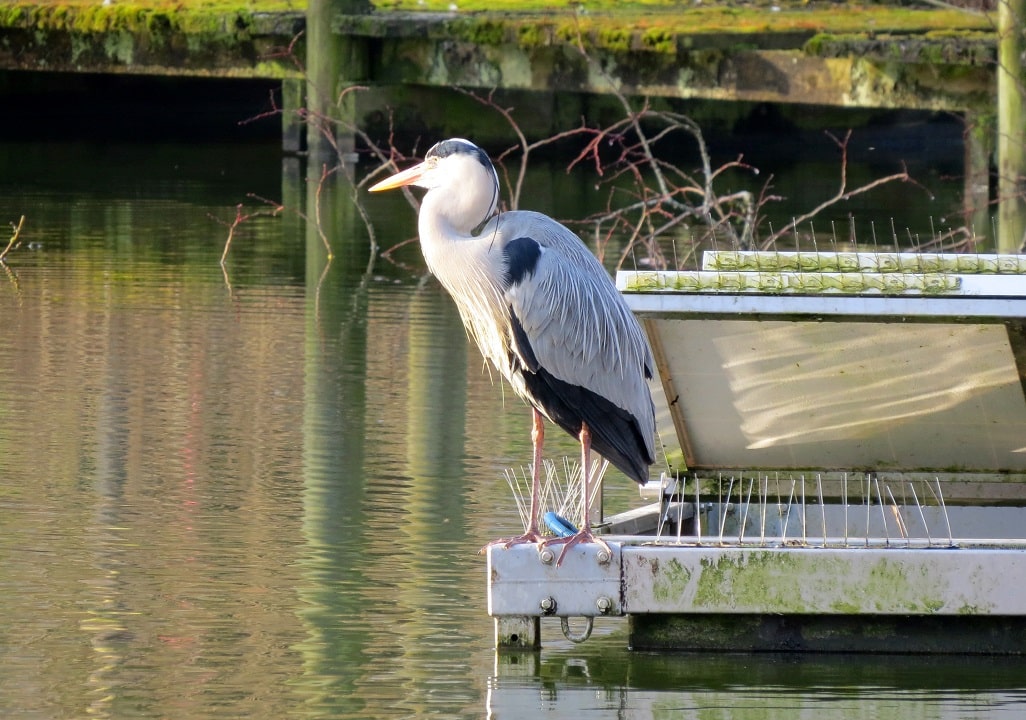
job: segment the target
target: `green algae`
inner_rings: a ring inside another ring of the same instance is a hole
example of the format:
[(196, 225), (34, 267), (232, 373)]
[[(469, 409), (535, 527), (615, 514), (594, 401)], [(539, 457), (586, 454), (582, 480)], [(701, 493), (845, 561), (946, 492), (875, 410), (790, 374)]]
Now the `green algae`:
[[(38, 68), (123, 67), (142, 65), (198, 74), (233, 74), (283, 77), (295, 75), (297, 70), (287, 59), (254, 61), (268, 48), (268, 42), (283, 42), (278, 36), (294, 34), (300, 27), (302, 5), (286, 0), (235, 2), (216, 0), (183, 3), (137, 0), (114, 1), (108, 4), (70, 0), (63, 2), (17, 0), (0, 6), (0, 31), (8, 35), (7, 43), (19, 43)], [(270, 22), (266, 11), (280, 13)]]
[(507, 27), (504, 23), (487, 18), (477, 20), (464, 19), (450, 26), (459, 37), (474, 43), (484, 45), (497, 45), (506, 41)]
[(802, 612), (804, 608), (801, 598), (786, 580), (794, 575), (797, 568), (795, 558), (787, 553), (752, 553), (746, 557), (736, 556), (724, 556), (716, 560), (706, 558), (701, 561), (702, 567), (694, 597), (694, 607), (701, 608), (761, 607), (767, 612)]
[[(818, 608), (817, 597), (835, 595), (850, 599), (832, 601), (831, 610), (839, 615), (864, 612), (899, 612), (919, 614), (936, 614), (946, 606), (940, 587), (934, 584), (924, 570), (915, 577), (910, 577), (907, 566), (896, 560), (878, 557), (867, 571), (852, 575), (848, 562), (831, 555), (817, 555), (815, 549), (807, 549), (798, 558), (797, 551), (788, 552), (760, 551), (702, 559), (701, 568), (695, 580), (693, 603), (695, 609), (708, 610), (757, 609), (763, 613), (802, 614)], [(669, 597), (682, 597), (692, 574), (681, 568), (679, 572), (666, 574), (660, 581), (659, 592)], [(803, 588), (796, 588), (793, 583), (795, 577), (807, 578)]]
[[(682, 8), (670, 0), (642, 3), (588, 2), (570, 8), (543, 1), (496, 0), (490, 3), (477, 0), (453, 3), (442, 0), (397, 0), (375, 3), (382, 14), (394, 11), (433, 11), (455, 16), (500, 18), (505, 25), (516, 26), (525, 23), (545, 23), (556, 27), (556, 35), (566, 40), (579, 38), (599, 44), (611, 34), (631, 29), (639, 41), (631, 46), (673, 53), (677, 43), (666, 42), (671, 38), (712, 33), (749, 34), (793, 32), (820, 33), (867, 33), (866, 28), (873, 28), (872, 32), (896, 32), (909, 33), (987, 31), (993, 27), (988, 18), (951, 10), (923, 9), (888, 6), (829, 3), (821, 8), (815, 3), (793, 7), (784, 7), (776, 13), (757, 5), (741, 7), (722, 5)], [(459, 10), (450, 11), (452, 4)]]
[(662, 602), (670, 602), (680, 597), (684, 589), (691, 580), (691, 571), (683, 566), (675, 557), (659, 567), (659, 571), (655, 576), (652, 592), (654, 598)]
[(992, 65), (996, 60), (996, 39), (993, 34), (970, 29), (950, 28), (917, 34), (888, 32), (860, 33), (819, 33), (807, 40), (803, 47), (805, 54), (820, 57), (863, 57), (885, 62), (890, 61), (943, 65)]
[(663, 28), (649, 28), (642, 32), (641, 39), (642, 45), (645, 49), (663, 53), (671, 53), (676, 52), (676, 35)]
[[(685, 89), (718, 87), (724, 57), (735, 51), (778, 49), (826, 57), (856, 57), (856, 66), (842, 72), (859, 80), (860, 101), (888, 107), (906, 102), (918, 107), (921, 88), (940, 107), (986, 104), (988, 88), (979, 70), (990, 71), (994, 35), (988, 19), (946, 10), (820, 2), (786, 3), (776, 12), (760, 1), (740, 7), (711, 3), (683, 8), (674, 0), (601, 1), (560, 4), (542, 0), (455, 0), (456, 10), (437, 0), (381, 0), (372, 13), (335, 16), (333, 31), (360, 37), (387, 37), (401, 43), (391, 77), (400, 81), (423, 76), (423, 67), (435, 67), (428, 41), (448, 40), (473, 45), (473, 61), (459, 64), (460, 71), (447, 76), (445, 63), (437, 64), (438, 74), (427, 80), (445, 84), (503, 84), (515, 76), (518, 86), (543, 86), (571, 75), (585, 83), (588, 71), (575, 49), (605, 53), (611, 70), (629, 86), (655, 85)], [(252, 72), (256, 62), (262, 76), (293, 76), (297, 71), (292, 63), (267, 61), (269, 37), (282, 46), (281, 35), (294, 35), (302, 26), (305, 0), (198, 0), (186, 3), (169, 0), (116, 0), (107, 6), (98, 0), (15, 0), (0, 5), (0, 29), (17, 33), (39, 67), (92, 66), (136, 64), (182, 68), (184, 50), (188, 72)]]
[(632, 49), (632, 40), (633, 34), (630, 30), (620, 27), (605, 27), (599, 29), (595, 34), (594, 39), (597, 46), (603, 49), (610, 50), (616, 52), (626, 52)]
[(128, 32), (136, 35), (165, 34), (172, 32), (236, 36), (247, 32), (252, 23), (255, 12), (300, 12), (306, 7), (290, 2), (233, 3), (225, 2), (201, 2), (188, 4), (167, 2), (115, 2), (108, 5), (95, 2), (50, 2), (17, 0), (0, 6), (0, 28), (15, 28), (78, 33), (107, 33)]
[[(453, 3), (446, 0), (378, 0), (375, 15), (387, 16), (398, 11), (434, 12), (456, 21), (449, 26), (456, 38), (486, 45), (515, 41), (523, 47), (551, 44), (554, 39), (618, 52), (637, 51), (674, 54), (683, 38), (713, 34), (746, 35), (803, 32), (814, 38), (807, 50), (820, 52), (827, 39), (840, 34), (867, 35), (866, 27), (873, 28), (872, 33), (923, 33), (938, 41), (971, 38), (971, 33), (985, 33), (993, 29), (989, 18), (948, 10), (853, 4), (799, 4), (774, 11), (758, 3), (741, 7), (714, 5), (681, 9), (679, 2), (660, 0), (624, 3), (604, 0), (565, 6), (544, 0), (468, 0)], [(251, 0), (247, 1), (207, 0), (185, 3), (162, 0), (129, 0), (105, 4), (84, 0), (17, 0), (0, 5), (0, 27), (67, 31), (83, 33), (128, 32), (135, 34), (180, 32), (234, 37), (248, 30), (255, 13), (304, 12), (307, 6), (303, 0)]]
[(517, 28), (517, 42), (521, 47), (526, 48), (537, 47), (547, 40), (542, 30), (542, 24), (526, 24)]

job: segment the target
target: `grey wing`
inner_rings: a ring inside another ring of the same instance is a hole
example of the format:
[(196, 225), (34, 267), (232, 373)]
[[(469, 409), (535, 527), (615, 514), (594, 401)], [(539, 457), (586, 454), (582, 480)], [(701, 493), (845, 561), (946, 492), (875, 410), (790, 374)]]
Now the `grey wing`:
[(643, 331), (602, 265), (573, 233), (548, 218), (538, 215), (536, 221), (518, 228), (518, 235), (531, 235), (541, 249), (530, 273), (521, 274), (520, 282), (510, 283), (505, 296), (512, 314), (522, 330), (521, 343), (514, 342), (514, 350), (532, 355), (523, 361), (535, 363), (563, 382), (589, 390), (629, 413), (636, 420), (650, 463), (654, 456), (654, 411), (647, 382), (653, 375), (653, 359)]

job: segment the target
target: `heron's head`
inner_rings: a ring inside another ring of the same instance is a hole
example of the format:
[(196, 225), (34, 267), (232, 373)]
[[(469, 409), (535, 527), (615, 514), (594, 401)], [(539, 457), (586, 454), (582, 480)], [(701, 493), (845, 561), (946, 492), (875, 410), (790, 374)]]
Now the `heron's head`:
[(472, 142), (461, 138), (453, 138), (439, 142), (429, 149), (421, 163), (385, 179), (370, 188), (371, 193), (411, 185), (428, 190), (439, 211), (451, 216), (456, 224), (470, 228), (476, 227), (494, 212), (498, 204), (499, 184), (497, 173), (487, 154)]

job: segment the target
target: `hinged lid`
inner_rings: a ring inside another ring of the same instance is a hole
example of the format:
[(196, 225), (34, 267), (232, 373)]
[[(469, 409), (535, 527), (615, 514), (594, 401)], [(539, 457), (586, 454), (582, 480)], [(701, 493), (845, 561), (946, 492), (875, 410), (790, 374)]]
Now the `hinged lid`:
[[(617, 281), (630, 307), (645, 321), (660, 376), (655, 388), (660, 434), (671, 462), (682, 457), (690, 470), (839, 470), (925, 472), (949, 477), (975, 473), (1011, 473), (1026, 478), (1026, 257), (842, 253), (706, 253), (703, 272), (620, 272)], [(811, 256), (833, 272), (815, 271)]]

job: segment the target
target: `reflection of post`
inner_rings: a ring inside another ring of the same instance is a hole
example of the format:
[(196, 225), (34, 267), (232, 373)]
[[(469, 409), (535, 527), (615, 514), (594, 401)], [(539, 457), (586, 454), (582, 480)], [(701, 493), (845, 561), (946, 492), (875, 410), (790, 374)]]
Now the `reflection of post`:
[[(344, 157), (353, 150), (353, 136), (352, 129), (355, 125), (355, 101), (352, 93), (342, 99), (342, 90), (349, 83), (363, 79), (366, 72), (366, 49), (364, 41), (334, 33), (332, 29), (333, 19), (340, 14), (356, 15), (370, 12), (371, 6), (367, 0), (309, 0), (307, 12), (307, 56), (306, 60), (308, 79), (307, 108), (311, 116), (329, 121), (334, 129), (334, 139)], [(325, 138), (321, 122), (311, 122), (308, 126), (307, 144), (311, 157), (321, 157), (332, 152), (330, 138)]]
[[(341, 587), (364, 587), (366, 570), (364, 513), (367, 356), (367, 295), (360, 283), (360, 267), (350, 269), (342, 263), (328, 264), (313, 218), (308, 223), (306, 282), (307, 291), (304, 378), (303, 447), (303, 537), (306, 544), (301, 558), (302, 580), (298, 588), (300, 616), (308, 637), (294, 646), (302, 656), (302, 676), (294, 679), (292, 687), (304, 706), (315, 707), (330, 715), (349, 716), (365, 713), (364, 701), (358, 698), (359, 672), (340, 672), (339, 659), (366, 658), (368, 635), (359, 623), (340, 622), (341, 618), (359, 618), (367, 609), (361, 593), (340, 592)], [(334, 232), (346, 211), (338, 209), (337, 180), (322, 187), (322, 202), (330, 202), (323, 231)]]
[[(95, 465), (94, 484), (95, 500), (93, 522), (84, 528), (84, 536), (94, 555), (92, 565), (95, 573), (86, 584), (88, 591), (81, 600), (80, 630), (89, 637), (93, 652), (94, 667), (87, 677), (91, 700), (88, 710), (90, 717), (106, 718), (113, 717), (112, 708), (125, 680), (122, 674), (126, 659), (124, 639), (133, 636), (124, 621), (136, 614), (130, 604), (132, 593), (127, 591), (122, 571), (125, 564), (123, 539), (120, 530), (125, 525), (120, 511), (125, 505), (125, 485), (128, 480), (129, 455), (132, 444), (129, 438), (131, 388), (113, 358), (130, 357), (131, 353), (121, 346), (125, 336), (110, 326), (101, 329), (109, 342), (107, 378), (97, 403), (95, 455), (87, 464)], [(181, 708), (190, 707), (190, 701), (183, 695)]]
[[(417, 499), (416, 506), (424, 510), (424, 515), (412, 517), (405, 527), (421, 536), (412, 538), (416, 543), (437, 542), (439, 533), (449, 537), (466, 531), (462, 521), (463, 495), (460, 491), (464, 476), (465, 419), (467, 396), (467, 350), (464, 330), (449, 298), (434, 287), (417, 293), (410, 304), (407, 406), (407, 444), (408, 472), (416, 481), (411, 493)], [(438, 523), (439, 518), (450, 520), (447, 527)]]
[(999, 0), (998, 105), (998, 165), (999, 235), (997, 243), (999, 252), (1019, 252), (1026, 229), (1026, 126), (1024, 122), (1024, 100), (1025, 94), (1022, 56), (1026, 0)]
[(303, 105), (305, 85), (305, 81), (299, 78), (287, 77), (282, 80), (282, 150), (286, 153), (297, 153), (304, 149), (304, 138), (305, 126), (301, 120), (299, 112)]
[(292, 155), (284, 155), (282, 159), (281, 188), (281, 201), (283, 206), (289, 210), (280, 214), (282, 227), (282, 236), (298, 243), (305, 235), (305, 223), (304, 219), (306, 194), (304, 173), (305, 163), (302, 158)]

